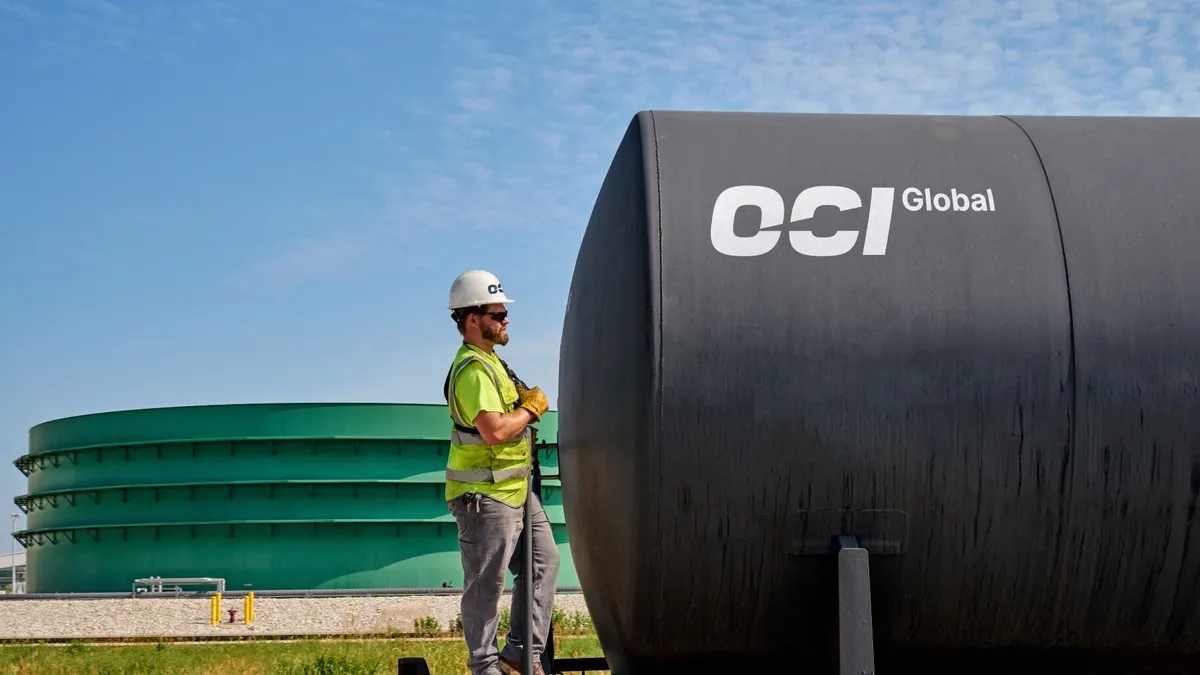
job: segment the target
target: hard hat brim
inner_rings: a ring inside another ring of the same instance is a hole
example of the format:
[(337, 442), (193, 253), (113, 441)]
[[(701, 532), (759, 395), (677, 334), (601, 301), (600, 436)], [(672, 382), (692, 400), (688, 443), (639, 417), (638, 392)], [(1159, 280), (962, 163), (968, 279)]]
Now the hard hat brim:
[(501, 298), (489, 298), (484, 301), (478, 302), (469, 302), (465, 304), (450, 304), (447, 308), (451, 310), (460, 309), (471, 307), (484, 306), (491, 304), (513, 304), (517, 302), (513, 299), (502, 296)]

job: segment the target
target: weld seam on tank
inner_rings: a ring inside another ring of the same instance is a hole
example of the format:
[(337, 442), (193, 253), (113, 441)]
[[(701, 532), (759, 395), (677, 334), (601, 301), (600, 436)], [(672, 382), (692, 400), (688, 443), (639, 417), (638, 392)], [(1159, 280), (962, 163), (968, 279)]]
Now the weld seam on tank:
[[(649, 115), (652, 132), (654, 155), (654, 184), (655, 210), (653, 219), (647, 218), (648, 224), (654, 228), (650, 242), (650, 255), (655, 263), (654, 272), (649, 279), (652, 289), (651, 317), (656, 323), (653, 337), (655, 358), (651, 375), (653, 382), (651, 393), (653, 406), (651, 421), (651, 447), (662, 449), (665, 435), (664, 428), (665, 410), (663, 384), (666, 335), (665, 327), (663, 270), (664, 258), (663, 194), (662, 163), (656, 115), (652, 110)], [(661, 615), (668, 599), (666, 594), (671, 581), (664, 576), (657, 583), (658, 598), (656, 615)], [(655, 467), (656, 483), (668, 472), (669, 455), (658, 451), (653, 453), (657, 463)], [(655, 519), (655, 541), (663, 541), (664, 534), (662, 517)], [(657, 500), (665, 499), (661, 490), (652, 497)], [(652, 631), (654, 626), (644, 626), (645, 631)], [(660, 505), (654, 513), (662, 513)]]
[(1060, 494), (1065, 496), (1067, 472), (1076, 441), (1074, 420), (1078, 419), (1078, 377), (1076, 365), (1076, 336), (1074, 311), (1069, 269), (1069, 259), (1054, 187), (1039, 149), (1024, 127), (1007, 115), (1000, 115), (1012, 123), (1019, 129), (1029, 142), (1042, 170), (1054, 215), (1061, 250), (1068, 317), (1068, 331), (1070, 352), (1068, 358), (1070, 393), (1070, 405), (1067, 431), (1068, 437), (1067, 455), (1060, 478)]
[[(655, 113), (651, 110), (648, 116), (653, 154), (653, 195), (647, 195), (647, 209), (650, 205), (649, 197), (653, 196), (653, 212), (647, 214), (646, 222), (651, 231), (647, 233), (648, 258), (650, 263), (648, 281), (651, 287), (649, 295), (651, 300), (650, 317), (656, 324), (652, 333), (654, 360), (652, 371), (650, 426), (652, 447), (661, 448), (663, 435), (662, 424), (663, 416), (662, 386), (664, 329), (663, 324), (663, 286), (662, 281), (663, 249), (661, 160)], [(661, 606), (665, 599), (666, 579), (660, 577), (655, 585), (657, 592), (654, 603)], [(666, 459), (662, 452), (655, 452), (655, 476), (661, 476), (665, 471), (664, 463)], [(663, 541), (661, 517), (654, 517), (654, 541)], [(662, 510), (660, 505), (650, 512), (657, 514)], [(648, 498), (662, 500), (662, 495), (658, 494)]]
[[(1049, 196), (1059, 240), (1062, 260), (1068, 319), (1068, 336), (1069, 350), (1068, 361), (1069, 403), (1063, 462), (1059, 479), (1059, 495), (1069, 502), (1068, 492), (1072, 483), (1068, 479), (1075, 454), (1077, 441), (1075, 420), (1079, 419), (1078, 400), (1078, 373), (1076, 365), (1076, 333), (1073, 301), (1069, 270), (1069, 258), (1054, 186), (1039, 148), (1025, 128), (1008, 115), (999, 115), (1017, 127), (1028, 141), (1041, 168)], [(1063, 557), (1065, 519), (1069, 517), (1069, 512), (1065, 512), (1058, 518), (1054, 540), (1056, 561), (1061, 561)], [(1065, 592), (1067, 584), (1056, 584), (1060, 596), (1055, 603), (1056, 621), (1061, 614), (1063, 605), (1061, 594)], [(1060, 575), (1067, 572), (1060, 570)]]

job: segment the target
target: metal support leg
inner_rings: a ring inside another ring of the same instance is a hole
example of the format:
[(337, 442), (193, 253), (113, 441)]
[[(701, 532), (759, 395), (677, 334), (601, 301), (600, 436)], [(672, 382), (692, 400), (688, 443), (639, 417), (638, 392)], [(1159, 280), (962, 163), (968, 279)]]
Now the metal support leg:
[(432, 675), (424, 658), (420, 657), (403, 657), (398, 660), (398, 675)]
[(840, 675), (875, 675), (875, 667), (870, 589), (869, 555), (866, 549), (861, 547), (855, 536), (837, 536), (833, 545), (837, 556), (838, 582), (838, 631)]
[[(553, 621), (548, 629), (546, 643), (540, 661), (543, 671), (548, 674), (552, 673), (554, 669), (555, 658)], [(558, 479), (557, 475), (543, 476), (540, 467), (540, 462), (537, 452), (536, 444), (533, 455), (533, 471), (531, 477), (533, 491), (538, 495), (539, 500), (544, 505), (542, 486), (542, 481), (546, 479)], [(532, 608), (532, 599), (528, 603), (528, 607)], [(532, 616), (530, 613), (530, 626)]]
[[(523, 572), (525, 577), (524, 591), (525, 599), (525, 643), (523, 653), (523, 675), (533, 675), (533, 666), (534, 660), (532, 650), (534, 626), (533, 619), (535, 575), (533, 565), (533, 551), (534, 541), (532, 519), (531, 499), (527, 496), (524, 512), (524, 534), (525, 538)], [(528, 494), (530, 498), (534, 493), (534, 477), (537, 473), (536, 466), (536, 445), (532, 449), (535, 461), (534, 470), (530, 472), (528, 480)]]

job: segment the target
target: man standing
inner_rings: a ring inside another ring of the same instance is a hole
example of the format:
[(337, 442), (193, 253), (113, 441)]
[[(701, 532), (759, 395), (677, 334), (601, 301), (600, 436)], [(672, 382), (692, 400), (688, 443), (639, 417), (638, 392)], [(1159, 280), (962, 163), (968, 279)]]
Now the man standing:
[[(535, 674), (544, 675), (538, 662), (548, 637), (560, 557), (545, 513), (536, 495), (528, 492), (528, 478), (532, 463), (532, 424), (548, 410), (548, 401), (539, 387), (524, 388), (494, 351), (494, 347), (508, 343), (506, 303), (510, 303), (495, 275), (476, 269), (462, 274), (452, 283), (448, 305), (463, 341), (452, 363), (444, 386), (447, 404), (454, 426), (447, 464), (445, 498), (457, 522), (464, 579), (461, 613), (465, 641), (469, 650), (468, 667), (473, 675), (506, 675), (522, 673), (524, 647), (532, 647)], [(530, 573), (522, 568), (528, 536), (522, 533), (525, 507), (532, 509), (534, 627), (525, 626), (525, 584), (530, 582)], [(515, 576), (510, 629), (503, 652), (497, 650), (498, 607), (507, 569)]]

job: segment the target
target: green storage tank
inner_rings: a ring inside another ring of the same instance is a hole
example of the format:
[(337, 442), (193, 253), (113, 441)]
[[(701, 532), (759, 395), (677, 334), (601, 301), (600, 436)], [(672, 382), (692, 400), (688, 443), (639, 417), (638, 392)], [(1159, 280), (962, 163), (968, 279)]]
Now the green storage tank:
[[(230, 590), (434, 588), (463, 585), (456, 526), (443, 498), (445, 465), (451, 426), (443, 405), (403, 404), (301, 403), (174, 407), (92, 414), (45, 422), (30, 429), (29, 453), (13, 462), (28, 478), (28, 492), (14, 500), (28, 515), (26, 529), (16, 534), (27, 549), (28, 593), (129, 591), (134, 580), (143, 577), (222, 577)], [(579, 585), (567, 540), (559, 482), (550, 479), (543, 484), (545, 506), (559, 543), (562, 560), (559, 586)], [(538, 424), (540, 442), (557, 442), (557, 413), (551, 410)], [(545, 447), (538, 452), (543, 474), (557, 474), (557, 451)]]

